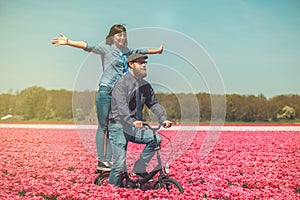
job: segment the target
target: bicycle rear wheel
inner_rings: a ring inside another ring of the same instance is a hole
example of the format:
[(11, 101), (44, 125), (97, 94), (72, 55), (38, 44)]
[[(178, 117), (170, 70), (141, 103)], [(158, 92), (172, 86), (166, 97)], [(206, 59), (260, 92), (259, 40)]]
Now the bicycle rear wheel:
[(104, 173), (102, 174), (101, 174), (95, 179), (94, 184), (99, 185), (97, 186), (106, 185), (108, 184), (109, 177), (109, 173)]
[(184, 191), (183, 187), (181, 185), (177, 180), (170, 178), (165, 178), (167, 179), (162, 179), (162, 181), (158, 181), (154, 186), (153, 188), (154, 190), (161, 189), (165, 189), (169, 192), (176, 190), (177, 190), (181, 193), (185, 192)]

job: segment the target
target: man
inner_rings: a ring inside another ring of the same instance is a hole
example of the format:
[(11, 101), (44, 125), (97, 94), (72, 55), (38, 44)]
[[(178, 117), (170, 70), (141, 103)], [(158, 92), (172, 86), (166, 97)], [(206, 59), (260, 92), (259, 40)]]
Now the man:
[[(164, 128), (168, 128), (172, 126), (172, 122), (168, 120), (164, 109), (160, 104), (157, 99), (153, 89), (149, 83), (143, 79), (147, 75), (146, 66), (148, 56), (140, 54), (132, 54), (126, 59), (131, 72), (127, 74), (118, 81), (115, 86), (112, 93), (111, 110), (109, 117), (110, 121), (108, 126), (114, 157), (114, 161), (109, 178), (109, 183), (120, 187), (120, 179), (122, 172), (126, 171), (126, 153), (128, 141), (141, 144), (146, 144), (139, 158), (134, 165), (133, 172), (142, 177), (147, 176), (146, 167), (148, 163), (149, 163), (155, 152), (156, 143), (154, 139), (152, 130), (143, 127), (142, 116), (142, 107), (145, 105), (156, 115), (160, 123), (164, 124)], [(160, 144), (161, 140), (160, 136), (156, 133), (157, 143)]]

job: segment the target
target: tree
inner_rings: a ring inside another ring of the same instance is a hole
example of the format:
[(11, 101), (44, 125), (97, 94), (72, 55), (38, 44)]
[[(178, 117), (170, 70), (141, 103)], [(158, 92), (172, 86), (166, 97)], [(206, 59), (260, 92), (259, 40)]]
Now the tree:
[(284, 119), (291, 120), (295, 119), (295, 109), (291, 107), (287, 106), (284, 106), (280, 113), (277, 114), (277, 119)]
[[(157, 97), (166, 110), (169, 118), (174, 121), (181, 120), (193, 122), (202, 121), (218, 120), (225, 116), (218, 116), (223, 113), (226, 108), (226, 121), (241, 121), (245, 122), (264, 121), (276, 121), (281, 119), (296, 120), (300, 118), (300, 95), (280, 95), (267, 99), (262, 93), (257, 96), (252, 95), (226, 94), (226, 103), (224, 106), (224, 96), (206, 93), (190, 94), (171, 94), (159, 93)], [(9, 115), (18, 116), (18, 118), (10, 118), (9, 120), (69, 120), (73, 118), (73, 113), (76, 120), (83, 120), (91, 114), (95, 114), (95, 98), (97, 94), (95, 91), (75, 91), (75, 92), (64, 90), (47, 90), (38, 86), (32, 86), (14, 94), (10, 93), (0, 94), (0, 117)], [(147, 120), (151, 120), (152, 117), (149, 111), (145, 108), (144, 113)]]
[(45, 116), (45, 109), (47, 101), (47, 93), (45, 89), (41, 87), (36, 86), (32, 86), (22, 91), (18, 94), (17, 93), (16, 111), (21, 115), (23, 115), (25, 120), (38, 119), (44, 118), (42, 117)]

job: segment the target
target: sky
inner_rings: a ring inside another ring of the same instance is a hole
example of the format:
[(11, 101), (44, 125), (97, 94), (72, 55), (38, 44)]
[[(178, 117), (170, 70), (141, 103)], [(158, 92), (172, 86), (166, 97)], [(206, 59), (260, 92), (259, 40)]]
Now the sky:
[[(144, 46), (159, 47), (162, 41), (165, 45), (165, 52), (161, 55), (154, 55), (149, 58), (148, 68), (151, 73), (150, 79), (162, 87), (171, 92), (196, 92), (218, 91), (213, 89), (219, 87), (227, 94), (257, 95), (262, 94), (268, 97), (284, 94), (300, 94), (300, 1), (296, 0), (191, 0), (187, 1), (177, 0), (126, 1), (116, 0), (105, 1), (93, 0), (80, 1), (64, 0), (41, 1), (33, 0), (0, 0), (0, 38), (1, 42), (0, 51), (0, 93), (15, 93), (32, 86), (39, 86), (49, 89), (62, 89), (73, 90), (85, 82), (92, 81), (93, 88), (97, 81), (94, 76), (100, 77), (102, 73), (100, 60), (91, 56), (83, 50), (65, 46), (55, 47), (51, 45), (51, 38), (58, 37), (60, 33), (64, 33), (69, 39), (86, 41), (90, 44), (98, 44), (102, 42), (113, 24), (125, 24), (128, 31), (129, 46), (135, 47)], [(77, 81), (84, 75), (84, 80)], [(192, 71), (196, 69), (198, 76)], [(90, 65), (94, 66), (87, 69)]]

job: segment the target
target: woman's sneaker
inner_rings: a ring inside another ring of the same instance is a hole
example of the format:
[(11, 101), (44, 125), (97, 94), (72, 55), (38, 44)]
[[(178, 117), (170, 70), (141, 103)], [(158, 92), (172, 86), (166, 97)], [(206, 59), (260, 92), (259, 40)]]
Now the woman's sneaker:
[(111, 171), (111, 166), (109, 162), (104, 162), (98, 161), (97, 169), (95, 170), (100, 171)]

